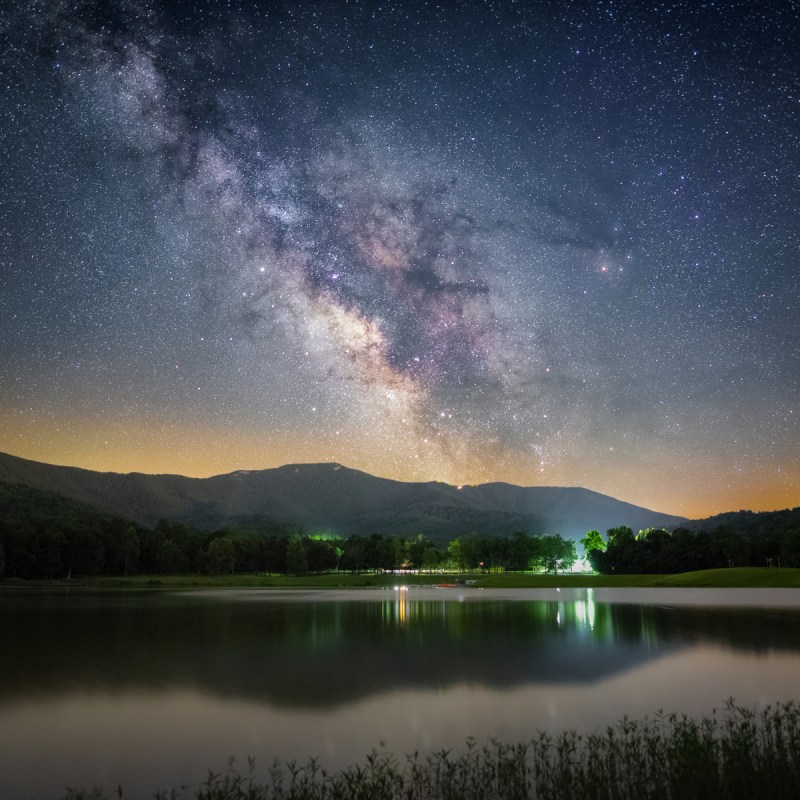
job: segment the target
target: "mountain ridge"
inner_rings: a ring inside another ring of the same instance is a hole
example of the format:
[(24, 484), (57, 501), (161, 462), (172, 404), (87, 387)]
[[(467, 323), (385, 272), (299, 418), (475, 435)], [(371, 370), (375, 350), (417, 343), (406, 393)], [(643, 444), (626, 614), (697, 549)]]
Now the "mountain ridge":
[(246, 518), (263, 518), (275, 522), (301, 525), (311, 532), (324, 531), (340, 535), (379, 533), (390, 535), (415, 535), (419, 532), (439, 541), (472, 530), (504, 536), (518, 530), (577, 538), (591, 528), (602, 530), (621, 524), (634, 528), (661, 527), (672, 528), (685, 522), (685, 518), (646, 509), (582, 487), (525, 487), (501, 481), (475, 485), (453, 486), (439, 481), (409, 482), (380, 477), (336, 463), (289, 464), (261, 470), (237, 470), (201, 479), (171, 474), (98, 472), (75, 467), (52, 465), (0, 452), (0, 481), (24, 484), (60, 494), (150, 526), (162, 517), (208, 528), (232, 525)]

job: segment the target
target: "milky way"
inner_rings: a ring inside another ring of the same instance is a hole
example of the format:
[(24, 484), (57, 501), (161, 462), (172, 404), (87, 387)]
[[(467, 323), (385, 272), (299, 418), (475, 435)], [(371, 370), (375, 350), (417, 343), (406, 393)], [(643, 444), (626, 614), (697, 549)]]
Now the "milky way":
[(697, 515), (738, 507), (773, 508), (800, 503), (800, 246), (800, 12), (789, 3), (499, 3), (447, 4), (405, 3), (28, 2), (0, 11), (2, 90), (0, 202), (0, 449), (30, 458), (97, 469), (207, 474), (293, 462), (334, 460), (390, 478), (581, 485), (665, 511)]

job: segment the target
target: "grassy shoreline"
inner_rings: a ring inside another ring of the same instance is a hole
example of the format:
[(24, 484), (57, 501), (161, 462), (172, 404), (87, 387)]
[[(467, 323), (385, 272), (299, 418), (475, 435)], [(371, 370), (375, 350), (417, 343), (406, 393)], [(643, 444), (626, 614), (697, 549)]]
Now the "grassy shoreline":
[[(757, 711), (735, 706), (731, 699), (723, 711), (697, 720), (684, 715), (657, 713), (638, 722), (625, 718), (599, 732), (587, 734), (569, 731), (553, 736), (543, 731), (530, 740), (512, 744), (494, 740), (482, 745), (469, 738), (463, 750), (401, 756), (374, 750), (362, 763), (328, 774), (313, 758), (304, 764), (275, 762), (266, 770), (258, 771), (252, 758), (243, 772), (232, 764), (225, 774), (210, 774), (200, 786), (155, 793), (155, 797), (173, 800), (190, 796), (183, 792), (188, 789), (196, 800), (402, 800), (525, 800), (631, 800), (751, 800), (755, 797), (794, 800), (800, 795), (800, 706), (793, 700)], [(100, 788), (90, 792), (70, 789), (64, 800), (112, 800)], [(127, 797), (120, 787), (113, 796), (123, 800)]]
[(363, 574), (335, 573), (324, 575), (294, 576), (240, 575), (209, 576), (201, 575), (146, 575), (125, 577), (101, 576), (48, 581), (0, 580), (0, 588), (77, 587), (99, 589), (151, 589), (230, 588), (321, 589), (360, 589), (390, 587), (397, 585), (429, 587), (466, 581), (475, 581), (466, 588), (655, 588), (800, 588), (800, 568), (773, 568), (735, 567), (675, 574), (620, 575), (515, 573), (495, 574)]

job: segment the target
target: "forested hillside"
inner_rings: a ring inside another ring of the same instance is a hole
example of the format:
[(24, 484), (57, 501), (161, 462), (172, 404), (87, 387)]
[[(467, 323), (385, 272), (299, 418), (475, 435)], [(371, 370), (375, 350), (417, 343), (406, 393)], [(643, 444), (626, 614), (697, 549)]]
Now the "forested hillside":
[[(238, 520), (235, 525), (206, 529), (166, 519), (150, 527), (54, 493), (19, 484), (0, 483), (0, 575), (25, 579), (59, 579), (72, 576), (154, 574), (219, 574), (242, 573), (300, 574), (334, 571), (428, 570), (477, 571), (562, 571), (574, 565), (578, 555), (573, 541), (547, 531), (518, 531), (508, 537), (467, 528), (442, 543), (410, 527), (404, 534), (387, 535), (386, 531), (342, 536), (314, 533), (299, 525), (281, 523), (258, 515)], [(736, 512), (669, 530), (652, 528), (636, 532), (628, 526), (613, 527), (604, 536), (595, 530), (581, 541), (593, 567), (603, 573), (669, 573), (728, 566), (800, 566), (800, 508), (775, 512)]]
[(520, 486), (504, 483), (456, 486), (437, 481), (405, 482), (378, 477), (334, 463), (291, 464), (271, 469), (233, 472), (206, 478), (135, 473), (104, 473), (36, 462), (0, 453), (0, 482), (23, 484), (44, 491), (55, 492), (151, 528), (163, 518), (206, 530), (240, 525), (254, 517), (345, 538), (353, 534), (404, 536), (421, 533), (440, 547), (467, 530), (506, 537), (518, 531), (555, 533), (573, 539), (581, 536), (590, 527), (608, 528), (624, 524), (636, 528), (673, 527), (685, 522), (683, 518), (646, 509), (580, 487)]

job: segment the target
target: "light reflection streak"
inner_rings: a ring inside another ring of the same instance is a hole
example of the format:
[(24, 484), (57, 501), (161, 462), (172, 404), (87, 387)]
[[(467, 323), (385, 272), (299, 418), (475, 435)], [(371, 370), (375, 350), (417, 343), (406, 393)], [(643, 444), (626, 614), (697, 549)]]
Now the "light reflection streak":
[(590, 630), (594, 630), (595, 616), (596, 612), (594, 598), (594, 592), (590, 587), (587, 591), (587, 595), (585, 600), (575, 600), (575, 611), (576, 617), (581, 626), (588, 626)]
[(410, 605), (408, 595), (408, 586), (395, 586), (396, 598), (395, 602), (396, 618), (399, 624), (403, 626), (410, 621)]

